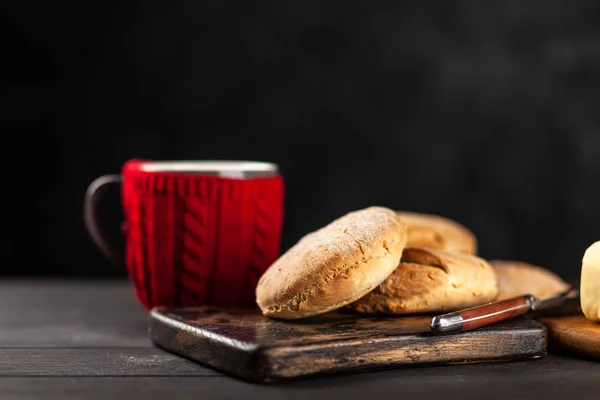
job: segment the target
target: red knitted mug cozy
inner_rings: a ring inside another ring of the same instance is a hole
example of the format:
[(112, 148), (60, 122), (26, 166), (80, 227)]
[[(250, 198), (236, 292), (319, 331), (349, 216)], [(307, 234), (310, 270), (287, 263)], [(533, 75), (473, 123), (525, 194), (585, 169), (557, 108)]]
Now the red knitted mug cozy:
[(125, 218), (124, 233), (126, 237), (125, 262), (139, 300), (147, 309), (159, 305), (209, 305), (230, 306), (255, 304), (255, 288), (259, 278), (278, 256), (282, 229), (284, 185), (280, 174), (266, 178), (238, 179), (168, 172), (148, 172), (139, 167), (144, 160), (131, 160), (124, 165), (122, 172), (123, 179), (122, 196)]

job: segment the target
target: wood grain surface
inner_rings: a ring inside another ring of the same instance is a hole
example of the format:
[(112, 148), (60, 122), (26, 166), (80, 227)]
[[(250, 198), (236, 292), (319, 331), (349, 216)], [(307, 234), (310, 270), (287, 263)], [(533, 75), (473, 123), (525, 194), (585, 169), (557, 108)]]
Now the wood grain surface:
[(205, 307), (192, 308), (155, 308), (150, 315), (150, 337), (156, 345), (237, 377), (253, 381), (274, 381), (311, 375), (354, 372), (403, 366), (437, 364), (466, 363), (541, 358), (546, 353), (546, 331), (542, 325), (524, 316), (472, 332), (435, 337), (428, 328), (432, 317), (399, 317), (361, 316), (345, 313), (333, 313), (291, 322), (269, 319), (256, 312), (227, 310)]
[(548, 335), (549, 347), (556, 351), (589, 359), (600, 360), (600, 322), (590, 321), (582, 315), (550, 318), (551, 317), (538, 319), (548, 328)]
[(0, 347), (33, 347), (37, 348), (74, 347), (152, 347), (147, 335), (147, 314), (135, 300), (132, 287), (128, 282), (120, 281), (49, 281), (45, 282), (4, 280), (0, 287)]
[(333, 399), (398, 398), (459, 400), (474, 399), (498, 400), (539, 398), (544, 400), (595, 399), (600, 391), (600, 362), (553, 354), (537, 359), (514, 362), (429, 365), (413, 364), (414, 368), (398, 368), (368, 373), (316, 377), (267, 385), (258, 385), (238, 380), (152, 345), (147, 332), (147, 315), (136, 302), (130, 283), (123, 281), (41, 281), (3, 279), (0, 283), (0, 391), (2, 399), (146, 399), (241, 399), (245, 400), (294, 399), (329, 400)]

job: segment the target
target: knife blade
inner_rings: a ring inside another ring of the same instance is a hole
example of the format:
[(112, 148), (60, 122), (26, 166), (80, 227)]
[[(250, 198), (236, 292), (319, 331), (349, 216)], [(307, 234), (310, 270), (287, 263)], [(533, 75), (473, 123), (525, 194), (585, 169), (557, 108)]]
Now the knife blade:
[(529, 294), (485, 304), (433, 317), (430, 326), (431, 331), (435, 334), (446, 334), (464, 332), (529, 313), (534, 317), (555, 315), (565, 312), (565, 304), (570, 306), (569, 312), (577, 313), (574, 304), (579, 302), (579, 289), (572, 287), (554, 295), (541, 299)]

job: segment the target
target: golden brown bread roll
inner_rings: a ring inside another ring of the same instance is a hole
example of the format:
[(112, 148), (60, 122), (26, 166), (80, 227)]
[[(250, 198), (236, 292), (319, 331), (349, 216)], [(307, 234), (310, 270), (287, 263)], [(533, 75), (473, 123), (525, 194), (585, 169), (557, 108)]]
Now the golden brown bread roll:
[(554, 273), (541, 267), (518, 261), (492, 260), (490, 263), (496, 272), (499, 291), (497, 300), (501, 300), (526, 294), (530, 294), (539, 298), (543, 298), (551, 296), (557, 293), (568, 289), (569, 285)]
[(492, 267), (484, 260), (476, 256), (466, 254), (452, 253), (436, 249), (418, 248), (412, 248), (406, 247), (404, 251), (399, 265), (394, 271), (382, 284), (366, 295), (348, 306), (349, 309), (364, 313), (405, 314), (450, 311), (478, 305), (494, 300), (497, 294), (497, 287), (496, 276)]
[(335, 220), (326, 226), (305, 236), (270, 266), (260, 279), (256, 289), (256, 301), (264, 315), (285, 319), (296, 319), (322, 313), (339, 308), (361, 297), (373, 289), (389, 276), (398, 264), (406, 242), (406, 228), (399, 216), (394, 211), (381, 207), (372, 207), (350, 213)]
[(475, 236), (468, 228), (453, 220), (433, 214), (426, 214), (403, 211), (397, 211), (407, 226), (408, 238), (407, 247), (430, 248), (443, 250), (451, 252), (456, 252), (477, 255), (477, 241)]

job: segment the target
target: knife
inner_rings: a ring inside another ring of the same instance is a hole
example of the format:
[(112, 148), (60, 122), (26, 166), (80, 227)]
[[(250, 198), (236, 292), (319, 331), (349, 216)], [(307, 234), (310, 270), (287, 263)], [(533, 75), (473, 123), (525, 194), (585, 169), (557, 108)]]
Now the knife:
[(430, 326), (431, 331), (435, 334), (446, 334), (464, 332), (529, 313), (536, 317), (552, 315), (576, 313), (580, 312), (579, 305), (579, 290), (571, 287), (566, 290), (545, 298), (540, 299), (530, 294), (493, 302), (433, 317)]

